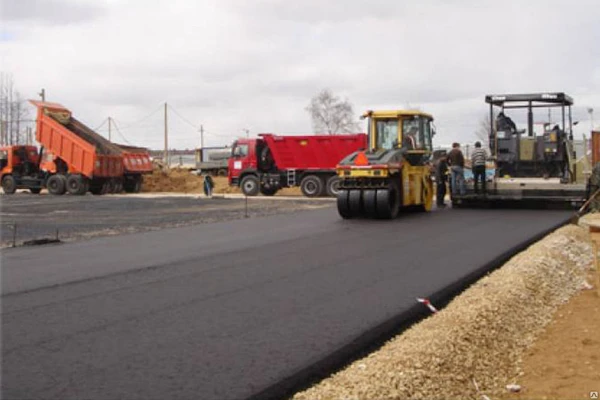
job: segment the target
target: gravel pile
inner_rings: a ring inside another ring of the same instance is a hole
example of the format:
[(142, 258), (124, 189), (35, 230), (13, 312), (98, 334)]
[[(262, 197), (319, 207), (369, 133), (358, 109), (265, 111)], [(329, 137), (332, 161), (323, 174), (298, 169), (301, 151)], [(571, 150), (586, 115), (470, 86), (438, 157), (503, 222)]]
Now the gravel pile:
[(313, 387), (294, 396), (295, 400), (316, 399), (421, 399), (442, 398), (463, 399), (467, 398), (482, 399), (483, 395), (490, 396), (507, 395), (506, 385), (515, 383), (521, 372), (521, 356), (537, 335), (550, 320), (557, 307), (568, 300), (583, 284), (586, 271), (592, 264), (592, 250), (584, 228), (570, 225), (556, 231), (513, 258), (502, 268), (482, 279), (456, 298), (442, 311), (426, 319), (390, 341), (379, 350), (352, 364)]

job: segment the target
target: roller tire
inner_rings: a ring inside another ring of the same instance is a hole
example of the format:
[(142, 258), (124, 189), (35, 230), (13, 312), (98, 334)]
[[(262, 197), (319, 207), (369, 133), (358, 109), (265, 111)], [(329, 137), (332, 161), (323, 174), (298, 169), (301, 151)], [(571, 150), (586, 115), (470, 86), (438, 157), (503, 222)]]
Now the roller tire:
[(340, 190), (337, 196), (337, 206), (338, 212), (341, 217), (345, 219), (349, 219), (354, 218), (350, 210), (349, 201), (349, 190)]
[(332, 197), (336, 197), (340, 189), (339, 190), (340, 179), (339, 177), (334, 175), (328, 178), (325, 187), (327, 197), (328, 196)]
[(363, 191), (363, 202), (365, 215), (369, 218), (373, 218), (373, 219), (377, 218), (377, 202), (376, 198), (377, 191), (373, 189)]
[(348, 200), (350, 209), (350, 211), (354, 217), (359, 217), (364, 215), (364, 210), (362, 202), (362, 190), (349, 190)]
[(432, 210), (433, 206), (433, 186), (431, 181), (428, 181), (423, 187), (423, 191), (422, 195), (423, 199), (423, 203), (420, 207), (420, 210), (424, 212), (428, 212)]
[(393, 185), (386, 189), (378, 189), (376, 197), (377, 216), (381, 219), (395, 219), (398, 215), (400, 206), (399, 205), (399, 192), (397, 188)]
[(66, 178), (61, 175), (53, 175), (48, 178), (46, 185), (49, 193), (53, 195), (63, 195), (66, 191)]
[(5, 194), (14, 194), (16, 191), (17, 187), (16, 182), (13, 176), (11, 175), (6, 175), (2, 180), (2, 187)]
[(303, 178), (300, 184), (301, 190), (304, 196), (311, 198), (320, 196), (323, 192), (324, 187), (322, 180), (318, 176), (314, 175), (310, 175)]

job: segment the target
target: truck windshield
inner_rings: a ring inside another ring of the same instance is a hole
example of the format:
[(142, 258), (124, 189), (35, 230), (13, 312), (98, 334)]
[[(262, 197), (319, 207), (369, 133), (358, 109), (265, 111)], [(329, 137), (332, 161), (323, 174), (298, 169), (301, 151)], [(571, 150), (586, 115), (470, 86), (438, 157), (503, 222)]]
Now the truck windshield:
[(397, 145), (398, 135), (398, 120), (391, 119), (389, 120), (376, 120), (375, 129), (375, 144), (377, 149), (393, 149)]
[(248, 154), (248, 149), (249, 149), (247, 144), (236, 144), (232, 151), (233, 157), (246, 157)]

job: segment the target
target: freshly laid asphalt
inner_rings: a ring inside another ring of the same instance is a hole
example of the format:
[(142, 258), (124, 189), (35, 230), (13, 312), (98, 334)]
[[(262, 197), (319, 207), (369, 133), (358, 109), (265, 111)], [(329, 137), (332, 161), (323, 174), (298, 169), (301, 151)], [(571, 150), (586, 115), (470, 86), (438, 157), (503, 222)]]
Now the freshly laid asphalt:
[(406, 214), (393, 221), (341, 220), (333, 208), (102, 238), (60, 245), (2, 250), (2, 399), (240, 399), (267, 393), (266, 389), (302, 371), (352, 343), (364, 333), (416, 306), (415, 297), (428, 297), (567, 219), (570, 214), (560, 211), (508, 210), (441, 210), (426, 214)]

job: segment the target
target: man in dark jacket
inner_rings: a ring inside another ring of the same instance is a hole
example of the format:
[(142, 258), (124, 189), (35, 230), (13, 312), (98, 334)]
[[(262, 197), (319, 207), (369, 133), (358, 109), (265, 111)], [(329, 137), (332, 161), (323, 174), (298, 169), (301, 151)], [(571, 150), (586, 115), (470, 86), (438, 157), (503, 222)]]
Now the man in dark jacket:
[(452, 146), (452, 150), (448, 153), (447, 160), (449, 167), (450, 165), (451, 177), (451, 194), (454, 195), (460, 194), (465, 196), (466, 192), (464, 176), (464, 157), (460, 148), (460, 144), (455, 142)]
[(436, 191), (436, 202), (438, 207), (441, 208), (446, 207), (444, 199), (446, 194), (446, 186), (448, 178), (447, 174), (448, 172), (448, 167), (446, 157), (442, 157), (437, 160), (435, 167)]

